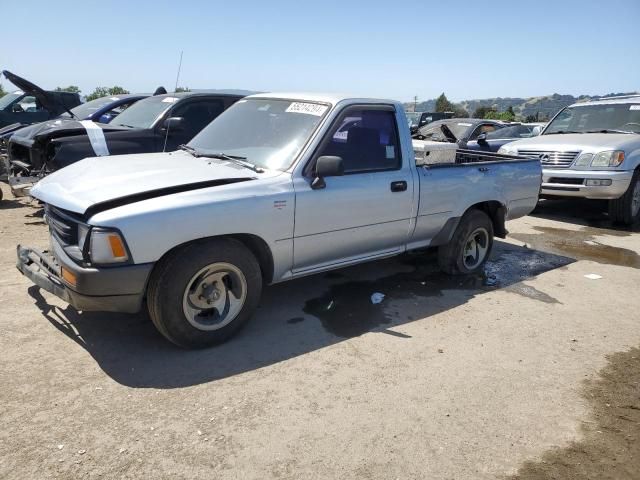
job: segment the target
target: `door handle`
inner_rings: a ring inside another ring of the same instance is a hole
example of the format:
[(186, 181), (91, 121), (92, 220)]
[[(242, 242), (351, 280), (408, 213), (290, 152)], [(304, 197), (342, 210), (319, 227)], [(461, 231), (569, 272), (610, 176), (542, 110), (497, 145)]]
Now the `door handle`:
[(407, 182), (405, 181), (393, 181), (395, 182), (391, 182), (390, 186), (392, 192), (399, 192), (406, 191), (407, 189)]
[(489, 168), (487, 167), (479, 167), (478, 169), (479, 171), (484, 173), (489, 172)]

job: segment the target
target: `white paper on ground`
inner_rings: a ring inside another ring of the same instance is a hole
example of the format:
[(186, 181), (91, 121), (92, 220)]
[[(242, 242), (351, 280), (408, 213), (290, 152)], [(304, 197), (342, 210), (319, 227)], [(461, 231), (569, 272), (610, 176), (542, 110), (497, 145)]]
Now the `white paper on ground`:
[(595, 280), (603, 278), (601, 275), (595, 274), (591, 273), (593, 274), (587, 274), (583, 276), (588, 279)]
[(372, 304), (378, 304), (382, 302), (385, 297), (385, 294), (377, 292), (371, 295), (371, 300)]

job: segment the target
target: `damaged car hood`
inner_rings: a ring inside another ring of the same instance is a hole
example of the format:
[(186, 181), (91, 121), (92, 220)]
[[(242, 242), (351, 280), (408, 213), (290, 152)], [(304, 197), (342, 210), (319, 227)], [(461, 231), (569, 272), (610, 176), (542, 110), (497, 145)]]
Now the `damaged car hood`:
[(44, 108), (53, 114), (56, 114), (57, 110), (57, 101), (49, 95), (41, 88), (27, 80), (4, 69), (2, 73), (8, 80), (25, 93), (36, 97), (37, 99)]
[(106, 209), (151, 198), (201, 188), (205, 188), (277, 175), (281, 172), (271, 171), (259, 174), (248, 169), (227, 161), (193, 156), (185, 151), (178, 152), (125, 155), (119, 155), (106, 158), (88, 158), (73, 164), (44, 178), (32, 188), (30, 194), (41, 201), (69, 211), (84, 214), (90, 209), (95, 212), (97, 206), (104, 205)]
[[(11, 140), (26, 146), (30, 146), (36, 141), (42, 139), (47, 139), (65, 136), (78, 135), (86, 134), (86, 129), (80, 121), (69, 119), (56, 119), (23, 127), (13, 133)], [(106, 132), (120, 130), (131, 130), (130, 128), (106, 124), (97, 123), (93, 123)]]

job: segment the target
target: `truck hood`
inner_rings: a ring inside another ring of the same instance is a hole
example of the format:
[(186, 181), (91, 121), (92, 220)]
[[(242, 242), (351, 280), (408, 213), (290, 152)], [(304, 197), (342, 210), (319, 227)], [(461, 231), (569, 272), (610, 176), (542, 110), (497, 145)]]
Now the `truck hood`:
[(614, 134), (592, 133), (586, 133), (582, 134), (552, 134), (519, 140), (506, 144), (510, 148), (514, 148), (521, 150), (579, 151), (593, 153), (610, 150), (622, 150), (628, 153), (633, 150), (640, 148), (640, 135), (636, 134)]
[[(86, 134), (86, 129), (79, 121), (70, 119), (55, 119), (20, 128), (12, 134), (12, 141), (26, 146), (30, 146), (36, 141), (43, 139), (48, 139), (66, 136)], [(131, 130), (131, 128), (98, 123), (94, 123), (105, 132), (120, 130)]]
[(205, 188), (273, 176), (281, 172), (269, 171), (257, 173), (243, 167), (222, 160), (192, 157), (188, 152), (178, 151), (176, 152), (126, 155), (86, 158), (49, 175), (37, 183), (30, 191), (30, 195), (44, 202), (69, 211), (88, 215), (89, 208), (93, 212), (152, 198), (201, 188)]
[(56, 100), (47, 94), (48, 93), (36, 85), (23, 78), (18, 76), (7, 70), (3, 70), (2, 73), (7, 79), (25, 93), (25, 94), (32, 95), (37, 99), (44, 108), (54, 115), (56, 115), (58, 110)]

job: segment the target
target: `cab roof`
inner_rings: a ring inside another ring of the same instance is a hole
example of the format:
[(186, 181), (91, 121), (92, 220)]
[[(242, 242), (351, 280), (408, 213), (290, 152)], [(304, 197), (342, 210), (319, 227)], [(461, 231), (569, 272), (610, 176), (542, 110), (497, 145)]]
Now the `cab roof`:
[(261, 98), (303, 101), (326, 103), (334, 105), (344, 101), (351, 103), (375, 103), (398, 104), (396, 100), (361, 97), (347, 94), (331, 93), (303, 92), (279, 92), (277, 93), (262, 93), (250, 96), (247, 98)]

